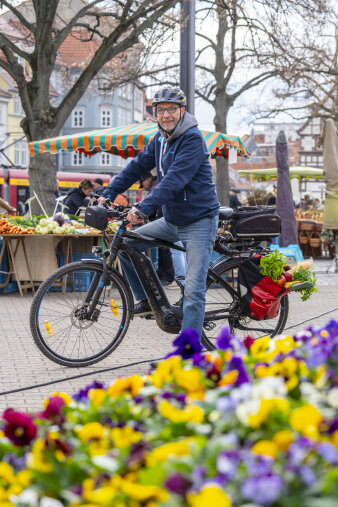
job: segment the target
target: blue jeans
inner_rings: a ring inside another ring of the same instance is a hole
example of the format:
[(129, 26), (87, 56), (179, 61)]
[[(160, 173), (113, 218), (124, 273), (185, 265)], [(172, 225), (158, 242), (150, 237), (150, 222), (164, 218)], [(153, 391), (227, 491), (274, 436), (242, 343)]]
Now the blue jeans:
[[(218, 216), (211, 218), (205, 218), (186, 226), (177, 226), (166, 221), (163, 217), (138, 228), (137, 232), (141, 234), (150, 236), (170, 242), (175, 243), (181, 240), (186, 250), (187, 265), (183, 307), (183, 315), (182, 330), (189, 328), (195, 328), (201, 336), (203, 325), (205, 305), (206, 282), (206, 278), (217, 230), (218, 220)], [(119, 257), (125, 273), (127, 277), (135, 298), (137, 301), (146, 299), (146, 294), (130, 259), (128, 255), (124, 252), (120, 252)], [(146, 251), (149, 247), (149, 243), (141, 240), (132, 239), (128, 239), (132, 247), (141, 252)]]
[[(185, 278), (186, 274), (187, 264), (186, 257), (186, 253), (178, 250), (172, 249), (170, 249), (172, 256), (175, 274), (175, 278), (177, 277), (181, 277)], [(183, 246), (181, 241), (176, 243), (176, 245), (181, 246)], [(181, 284), (182, 282), (184, 286), (185, 281), (181, 279)]]

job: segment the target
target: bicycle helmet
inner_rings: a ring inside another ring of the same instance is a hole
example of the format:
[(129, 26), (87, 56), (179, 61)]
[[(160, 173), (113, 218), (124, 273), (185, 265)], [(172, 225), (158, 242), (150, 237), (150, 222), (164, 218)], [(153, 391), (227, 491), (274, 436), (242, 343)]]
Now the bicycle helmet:
[(179, 105), (182, 107), (186, 107), (186, 97), (183, 91), (177, 87), (165, 86), (156, 92), (153, 99), (152, 106), (155, 107), (160, 103), (167, 102), (171, 102)]

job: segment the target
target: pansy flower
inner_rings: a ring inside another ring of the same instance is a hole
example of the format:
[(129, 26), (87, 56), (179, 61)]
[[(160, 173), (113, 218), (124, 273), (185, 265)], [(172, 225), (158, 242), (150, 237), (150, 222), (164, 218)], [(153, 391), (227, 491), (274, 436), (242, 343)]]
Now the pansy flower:
[(13, 443), (17, 446), (25, 446), (31, 443), (35, 438), (37, 434), (37, 427), (30, 416), (24, 413), (18, 412), (11, 409), (7, 409), (3, 414), (3, 418), (7, 423), (4, 428), (4, 432), (6, 437)]

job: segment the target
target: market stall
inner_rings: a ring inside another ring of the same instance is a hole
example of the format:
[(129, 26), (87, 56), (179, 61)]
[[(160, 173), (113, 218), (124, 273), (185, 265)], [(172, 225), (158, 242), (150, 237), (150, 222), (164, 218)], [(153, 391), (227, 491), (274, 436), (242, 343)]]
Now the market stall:
[[(67, 219), (66, 225), (61, 225), (51, 217), (25, 219), (16, 217), (9, 219), (0, 219), (0, 234), (2, 238), (2, 244), (0, 250), (0, 270), (2, 274), (2, 280), (0, 284), (0, 288), (5, 295), (12, 281), (17, 282), (17, 288), (21, 296), (29, 288), (34, 292), (36, 287), (51, 273), (61, 265), (80, 259), (82, 252), (91, 252), (93, 246), (98, 244), (101, 240), (101, 232), (94, 229), (85, 227), (80, 221)], [(60, 219), (61, 214), (55, 217)]]
[[(295, 213), (297, 225), (298, 237), (298, 243), (302, 251), (304, 256), (309, 256), (316, 257), (320, 256), (324, 253), (329, 254), (321, 238), (320, 233), (323, 227), (323, 210), (310, 209), (306, 210), (302, 209), (295, 209)], [(308, 167), (294, 166), (289, 169), (291, 178), (322, 181), (324, 180), (324, 174), (323, 169)], [(237, 174), (241, 178), (249, 178), (250, 180), (265, 181), (277, 179), (277, 168), (263, 169), (242, 170)]]

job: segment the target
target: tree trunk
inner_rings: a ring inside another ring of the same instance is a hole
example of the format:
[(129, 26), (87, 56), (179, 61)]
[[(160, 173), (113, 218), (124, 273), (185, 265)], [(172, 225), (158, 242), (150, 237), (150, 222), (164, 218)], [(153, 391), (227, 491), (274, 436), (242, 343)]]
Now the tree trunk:
[[(57, 186), (55, 156), (47, 153), (35, 157), (31, 157), (29, 170), (30, 190), (30, 197), (33, 197), (35, 192), (43, 207), (47, 214), (53, 214), (54, 206), (53, 194), (56, 190)], [(33, 214), (42, 214), (43, 212), (36, 198), (32, 203), (32, 210)]]
[[(35, 192), (38, 198), (33, 201), (31, 207), (33, 213), (38, 215), (42, 213), (41, 205), (38, 202), (39, 199), (45, 211), (50, 215), (54, 209), (54, 204), (53, 193), (56, 191), (57, 185), (55, 155), (45, 153), (34, 157), (30, 157), (29, 173), (30, 187), (30, 197), (33, 197)], [(38, 113), (28, 120), (27, 118), (22, 120), (21, 126), (25, 133), (28, 142), (57, 137), (59, 130), (54, 126), (55, 122), (55, 110), (51, 105), (45, 106), (47, 99), (43, 102), (42, 97), (42, 92), (39, 98), (43, 106), (39, 104)]]

